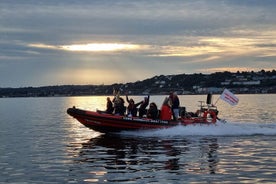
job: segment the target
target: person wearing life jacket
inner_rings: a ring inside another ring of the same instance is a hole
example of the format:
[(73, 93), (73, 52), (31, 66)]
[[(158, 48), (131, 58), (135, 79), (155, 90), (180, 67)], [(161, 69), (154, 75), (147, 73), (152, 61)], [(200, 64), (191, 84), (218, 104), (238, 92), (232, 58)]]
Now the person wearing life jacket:
[(169, 98), (166, 97), (161, 108), (160, 119), (163, 120), (171, 120), (172, 116), (171, 106), (169, 104)]

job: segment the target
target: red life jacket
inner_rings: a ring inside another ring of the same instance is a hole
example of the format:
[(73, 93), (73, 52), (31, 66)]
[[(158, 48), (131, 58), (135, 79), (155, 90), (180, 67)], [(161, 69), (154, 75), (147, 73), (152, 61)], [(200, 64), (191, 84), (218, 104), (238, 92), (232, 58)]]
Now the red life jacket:
[(163, 105), (161, 109), (160, 119), (163, 120), (171, 120), (172, 116), (171, 108), (169, 106), (165, 105)]

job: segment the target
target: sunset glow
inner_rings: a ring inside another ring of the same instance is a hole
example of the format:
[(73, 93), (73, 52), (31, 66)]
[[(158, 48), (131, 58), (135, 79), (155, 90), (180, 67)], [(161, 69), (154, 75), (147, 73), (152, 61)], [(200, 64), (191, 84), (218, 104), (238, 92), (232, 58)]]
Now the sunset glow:
[(106, 52), (119, 51), (123, 51), (138, 50), (147, 48), (147, 46), (131, 44), (117, 43), (94, 43), (82, 44), (62, 45), (49, 45), (42, 43), (34, 43), (28, 45), (31, 47), (46, 49), (64, 50), (69, 51), (77, 51), (82, 52), (80, 51), (89, 52)]
[(140, 48), (140, 46), (138, 45), (128, 44), (110, 43), (93, 43), (89, 44), (83, 44), (69, 45), (65, 45), (61, 46), (62, 49), (72, 51), (90, 51), (94, 52), (107, 51), (111, 51), (128, 50), (136, 50)]
[[(145, 1), (130, 1), (126, 2), (119, 0), (115, 2), (103, 1), (79, 1), (69, 2), (65, 0), (56, 1), (41, 1), (37, 3), (17, 1), (0, 1), (1, 13), (1, 24), (0, 31), (1, 35), (0, 72), (1, 85), (9, 87), (20, 86), (37, 86), (63, 84), (106, 84), (130, 82), (142, 80), (153, 76), (186, 73), (209, 73), (219, 71), (247, 71), (272, 70), (276, 68), (276, 40), (275, 9), (276, 3), (272, 1), (216, 1), (200, 0), (174, 1), (170, 3), (163, 1), (156, 1), (149, 3)], [(13, 71), (14, 75), (9, 74)]]

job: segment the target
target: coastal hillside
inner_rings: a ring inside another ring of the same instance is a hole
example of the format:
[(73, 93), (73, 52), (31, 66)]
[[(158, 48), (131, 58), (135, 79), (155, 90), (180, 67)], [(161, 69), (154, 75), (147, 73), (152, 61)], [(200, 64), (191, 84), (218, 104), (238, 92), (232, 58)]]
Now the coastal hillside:
[(225, 87), (237, 94), (245, 94), (268, 93), (276, 93), (276, 70), (268, 71), (262, 70), (258, 72), (238, 72), (234, 73), (228, 72), (218, 72), (210, 74), (204, 74), (200, 73), (196, 74), (161, 75), (139, 81), (122, 84), (117, 83), (110, 85), (64, 85), (54, 86), (32, 87), (10, 88), (0, 88), (0, 97), (34, 97), (57, 96), (77, 96), (100, 95), (112, 95), (114, 89), (122, 91), (122, 93), (127, 93), (131, 95), (143, 95), (147, 94), (158, 95), (167, 94), (171, 91), (175, 91), (179, 94), (194, 94), (221, 93)]

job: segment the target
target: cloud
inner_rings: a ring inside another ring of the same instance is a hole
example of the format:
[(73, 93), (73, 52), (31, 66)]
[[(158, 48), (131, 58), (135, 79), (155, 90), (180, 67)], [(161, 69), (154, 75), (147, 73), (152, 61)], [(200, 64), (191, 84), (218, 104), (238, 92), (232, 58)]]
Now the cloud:
[(266, 48), (272, 48), (276, 47), (276, 43), (259, 43), (261, 44), (256, 44), (257, 47)]
[[(243, 69), (250, 65), (250, 70), (256, 68), (275, 68), (276, 12), (275, 13), (276, 2), (271, 0), (262, 1), (252, 0), (235, 1), (231, 0), (218, 1), (214, 0), (190, 0), (186, 1), (174, 0), (169, 2), (160, 0), (149, 2), (145, 0), (122, 1), (58, 0), (29, 0), (23, 1), (17, 0), (0, 1), (0, 80), (0, 84), (8, 86), (17, 85), (43, 85), (76, 81), (95, 83), (107, 83), (112, 81), (117, 82), (141, 80), (147, 77), (163, 74), (192, 73), (204, 70), (206, 72), (235, 68)], [(14, 80), (8, 74), (16, 70)], [(89, 77), (89, 72), (101, 77), (93, 76)], [(106, 74), (102, 77), (99, 72)], [(72, 74), (79, 74), (68, 78)], [(113, 76), (108, 76), (109, 72)]]
[(135, 50), (146, 49), (147, 46), (143, 45), (139, 45), (120, 43), (91, 43), (81, 44), (61, 45), (49, 45), (41, 43), (38, 43), (34, 44), (30, 44), (27, 46), (31, 47), (45, 49), (62, 50), (76, 52), (83, 52), (81, 51), (88, 52), (105, 52), (124, 51), (128, 51)]

